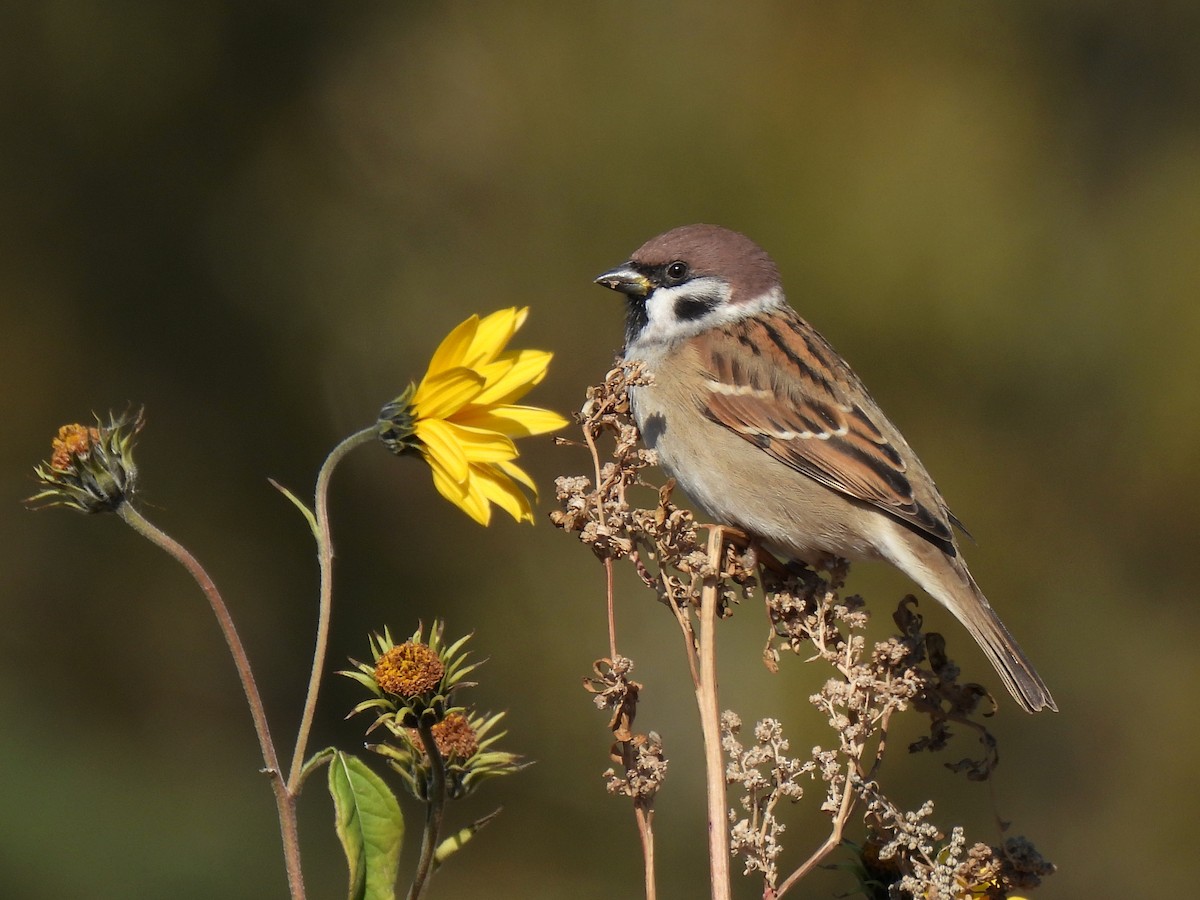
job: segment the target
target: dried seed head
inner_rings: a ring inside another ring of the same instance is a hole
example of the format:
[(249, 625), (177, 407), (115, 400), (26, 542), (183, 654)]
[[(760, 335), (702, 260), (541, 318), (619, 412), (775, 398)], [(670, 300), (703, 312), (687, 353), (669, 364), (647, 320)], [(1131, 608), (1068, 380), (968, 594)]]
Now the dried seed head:
[(408, 698), (428, 693), (437, 688), (445, 673), (445, 667), (435, 651), (425, 644), (407, 642), (392, 647), (381, 656), (375, 666), (375, 679), (381, 689), (393, 695)]
[(63, 506), (87, 513), (114, 512), (133, 496), (137, 472), (132, 456), (134, 441), (144, 422), (140, 411), (133, 416), (111, 417), (107, 424), (102, 424), (98, 418), (95, 427), (76, 424), (62, 426), (51, 443), (51, 455), (49, 460), (36, 466), (34, 471), (42, 490), (25, 501), (35, 507)]

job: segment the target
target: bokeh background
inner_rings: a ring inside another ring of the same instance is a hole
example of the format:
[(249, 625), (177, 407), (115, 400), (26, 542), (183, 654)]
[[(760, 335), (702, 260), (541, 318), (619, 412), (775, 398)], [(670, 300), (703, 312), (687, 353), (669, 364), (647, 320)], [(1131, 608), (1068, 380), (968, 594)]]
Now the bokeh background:
[[(300, 709), (315, 616), (315, 556), (303, 523), (265, 479), (308, 491), (324, 453), (417, 375), (442, 334), (472, 312), (529, 303), (522, 344), (556, 351), (551, 377), (530, 399), (567, 411), (606, 370), (621, 339), (620, 303), (590, 280), (655, 233), (691, 221), (717, 222), (748, 232), (777, 257), (792, 301), (850, 359), (910, 439), (979, 543), (967, 551), (976, 574), (1053, 689), (1063, 712), (1026, 718), (1004, 696), (994, 726), (1004, 759), (993, 787), (968, 784), (929, 758), (894, 757), (885, 774), (900, 800), (936, 799), (939, 823), (966, 823), (970, 838), (996, 842), (1000, 815), (1061, 866), (1039, 897), (1182, 896), (1192, 892), (1196, 728), (1200, 339), (1200, 8), (1192, 3), (987, 2), (329, 3), (48, 0), (4, 7), (0, 42), (0, 500), (0, 896), (8, 898), (260, 898), (286, 895), (274, 810), (237, 682), (209, 610), (184, 572), (114, 519), (22, 509), (58, 425), (145, 403), (149, 423), (139, 446), (144, 511), (206, 561), (242, 626), (285, 758)], [(339, 557), (331, 663), (366, 654), (366, 633), (385, 624), (403, 633), (440, 614), (489, 661), (474, 697), (485, 708), (510, 710), (508, 746), (539, 761), (523, 775), (486, 786), (457, 821), (504, 806), (503, 816), (435, 880), (436, 897), (637, 897), (641, 865), (629, 807), (603, 793), (608, 734), (579, 681), (606, 648), (601, 571), (587, 551), (546, 523), (555, 474), (587, 471), (584, 454), (540, 439), (522, 448), (544, 491), (537, 526), (479, 528), (437, 497), (421, 464), (361, 449), (338, 471), (332, 504)], [(625, 580), (619, 627), (647, 691), (637, 725), (663, 733), (673, 763), (657, 819), (663, 896), (706, 895), (697, 722), (674, 621)], [(746, 717), (780, 714), (800, 751), (829, 737), (804, 700), (818, 676), (795, 663), (773, 678), (761, 666), (762, 614), (747, 608), (723, 627), (723, 700)], [(341, 896), (345, 872), (320, 784), (303, 796), (302, 827), (311, 897)], [(355, 686), (328, 678), (313, 746), (360, 741), (360, 723), (342, 721)], [(898, 574), (864, 565), (853, 576), (881, 620), (909, 586)], [(924, 604), (969, 676), (995, 683), (985, 660), (948, 616)], [(786, 836), (795, 861), (824, 837), (814, 793)], [(801, 895), (830, 896), (851, 884), (824, 872)]]

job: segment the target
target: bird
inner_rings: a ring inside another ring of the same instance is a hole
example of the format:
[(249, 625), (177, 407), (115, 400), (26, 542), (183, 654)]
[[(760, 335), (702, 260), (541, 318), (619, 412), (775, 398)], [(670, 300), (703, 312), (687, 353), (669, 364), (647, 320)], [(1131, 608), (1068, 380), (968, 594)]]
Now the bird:
[(882, 411), (857, 374), (822, 335), (787, 303), (776, 262), (748, 236), (716, 225), (696, 224), (676, 228), (648, 240), (625, 262), (597, 277), (595, 283), (623, 294), (626, 302), (624, 360), (640, 361), (650, 378), (629, 388), (630, 407), (645, 444), (656, 452), (659, 464), (717, 524), (736, 527), (779, 558), (807, 562), (831, 558), (890, 562), (954, 615), (978, 643), (1019, 705), (1028, 712), (1057, 708), (1050, 691), (975, 582), (960, 551), (954, 529), (966, 533), (907, 440)]

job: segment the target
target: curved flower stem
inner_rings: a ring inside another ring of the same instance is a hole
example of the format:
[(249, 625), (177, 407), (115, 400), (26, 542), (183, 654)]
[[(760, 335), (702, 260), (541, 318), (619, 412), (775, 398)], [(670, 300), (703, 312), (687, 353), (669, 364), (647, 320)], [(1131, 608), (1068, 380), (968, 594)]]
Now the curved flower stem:
[(130, 527), (175, 558), (193, 577), (210, 603), (231, 653), (249, 706), (262, 754), (266, 773), (270, 779), (277, 806), (291, 897), (295, 900), (304, 900), (305, 890), (301, 865), (296, 814), (295, 797), (284, 782), (275, 747), (271, 737), (263, 703), (253, 675), (249, 660), (228, 609), (210, 576), (186, 548), (145, 519), (130, 503), (124, 502), (116, 512)]
[(332, 605), (332, 573), (334, 553), (329, 526), (328, 499), (329, 482), (336, 466), (349, 451), (376, 438), (376, 426), (372, 425), (346, 438), (333, 449), (321, 467), (317, 479), (314, 498), (315, 528), (320, 574), (320, 589), (318, 623), (313, 661), (306, 698), (287, 781), (287, 791), (294, 796), (298, 794), (301, 784), (307, 745), (312, 725), (326, 658)]
[(432, 872), (441, 829), (446, 791), (445, 764), (428, 722), (422, 719), (416, 727), (430, 763), (431, 774), (429, 799), (427, 804), (426, 819), (419, 861), (406, 900), (419, 900)]

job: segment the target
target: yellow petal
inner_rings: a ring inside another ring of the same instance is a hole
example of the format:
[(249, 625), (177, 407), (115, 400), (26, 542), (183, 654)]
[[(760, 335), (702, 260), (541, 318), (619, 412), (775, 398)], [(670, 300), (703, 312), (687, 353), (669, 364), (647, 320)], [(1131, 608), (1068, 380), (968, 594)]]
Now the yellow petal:
[(434, 419), (421, 419), (415, 424), (415, 434), (424, 447), (426, 455), (436, 461), (453, 481), (465, 484), (469, 473), (467, 456), (450, 425), (442, 420)]
[(510, 403), (519, 399), (533, 387), (544, 379), (549, 364), (553, 356), (552, 352), (535, 350), (522, 350), (504, 354), (491, 364), (477, 369), (486, 379), (486, 385), (474, 402), (480, 404)]
[(538, 496), (538, 492), (535, 484), (533, 480), (524, 470), (514, 463), (509, 461), (494, 463), (495, 468), (507, 475), (530, 490), (536, 500)]
[(453, 329), (442, 341), (433, 355), (427, 370), (425, 380), (433, 377), (450, 368), (463, 365), (462, 361), (475, 338), (480, 322), (478, 315), (473, 315)]
[(511, 439), (502, 433), (486, 429), (460, 425), (455, 422), (443, 422), (450, 436), (456, 443), (466, 460), (470, 462), (488, 463), (511, 460), (518, 456), (518, 452)]
[(439, 459), (431, 456), (425, 456), (432, 474), (435, 486), (442, 495), (456, 505), (460, 505), (468, 493), (467, 479), (457, 480), (452, 477)]
[(485, 382), (483, 377), (470, 369), (459, 367), (453, 367), (422, 380), (413, 397), (412, 404), (415, 408), (419, 418), (446, 418), (459, 410), (478, 395)]
[(515, 332), (524, 322), (528, 314), (528, 307), (518, 309), (514, 307), (495, 312), (480, 320), (472, 341), (460, 364), (476, 368), (492, 362), (502, 351)]
[(430, 465), (435, 487), (441, 495), (481, 525), (489, 525), (491, 511), (483, 492), (476, 487), (472, 490), (473, 485), (471, 476), (460, 482), (453, 480), (439, 463), (431, 459)]
[(525, 521), (534, 522), (533, 511), (528, 499), (518, 486), (509, 478), (492, 466), (472, 466), (472, 483), (478, 487), (484, 496), (519, 522)]
[(454, 423), (495, 431), (513, 437), (526, 437), (555, 431), (569, 424), (569, 420), (550, 410), (528, 406), (505, 406), (479, 407), (472, 405), (454, 416)]
[(465, 512), (482, 525), (486, 526), (490, 523), (491, 515), (491, 508), (482, 489), (478, 475), (479, 466), (472, 466), (470, 475), (467, 482), (468, 494), (462, 506)]

